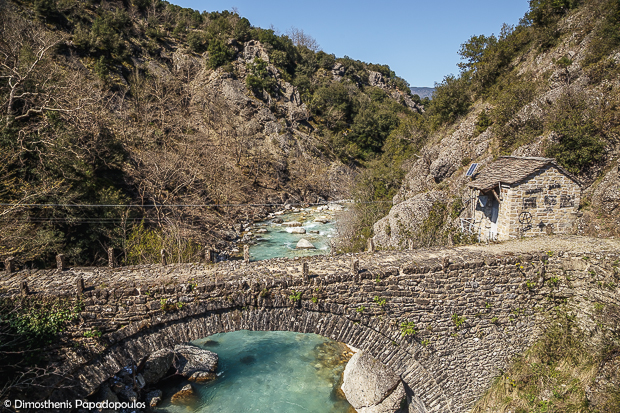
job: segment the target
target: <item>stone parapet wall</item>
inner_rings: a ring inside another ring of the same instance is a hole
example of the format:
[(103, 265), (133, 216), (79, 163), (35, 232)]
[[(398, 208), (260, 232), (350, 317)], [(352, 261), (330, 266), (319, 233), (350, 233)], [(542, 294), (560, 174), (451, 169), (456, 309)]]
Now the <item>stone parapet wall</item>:
[[(64, 366), (68, 376), (78, 379), (82, 396), (94, 391), (100, 383), (132, 361), (136, 362), (154, 350), (220, 332), (242, 329), (257, 330), (284, 330), (316, 333), (367, 351), (401, 376), (412, 391), (419, 412), (463, 412), (468, 410), (489, 386), (492, 380), (514, 355), (524, 351), (540, 334), (550, 309), (565, 302), (577, 313), (580, 324), (587, 331), (595, 333), (598, 327), (589, 320), (596, 303), (620, 305), (618, 262), (620, 258), (618, 249), (598, 252), (570, 251), (491, 252), (478, 247), (440, 250), (369, 253), (297, 260), (271, 260), (248, 264), (234, 263), (211, 265), (194, 264), (132, 267), (116, 269), (70, 269), (66, 271), (18, 272), (0, 282), (5, 296), (19, 294), (19, 284), (26, 279), (32, 294), (76, 297), (77, 278), (83, 279), (86, 286), (80, 297), (84, 304), (81, 323), (71, 328), (65, 338), (68, 343), (95, 329), (105, 334), (95, 344), (57, 350), (56, 360)], [(400, 325), (404, 322), (414, 322), (417, 334), (403, 337)], [(352, 260), (359, 260), (359, 272), (352, 271)], [(308, 278), (302, 273), (302, 261), (308, 264)]]

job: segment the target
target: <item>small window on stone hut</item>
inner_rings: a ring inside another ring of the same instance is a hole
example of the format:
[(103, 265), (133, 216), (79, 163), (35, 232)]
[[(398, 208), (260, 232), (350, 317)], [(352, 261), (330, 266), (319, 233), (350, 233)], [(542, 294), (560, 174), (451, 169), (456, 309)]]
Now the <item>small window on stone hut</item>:
[(524, 198), (523, 199), (523, 207), (524, 209), (531, 208), (536, 208), (537, 206), (537, 198), (535, 197), (526, 197)]
[(561, 195), (560, 198), (560, 208), (573, 207), (574, 207), (574, 202), (575, 196), (573, 195)]

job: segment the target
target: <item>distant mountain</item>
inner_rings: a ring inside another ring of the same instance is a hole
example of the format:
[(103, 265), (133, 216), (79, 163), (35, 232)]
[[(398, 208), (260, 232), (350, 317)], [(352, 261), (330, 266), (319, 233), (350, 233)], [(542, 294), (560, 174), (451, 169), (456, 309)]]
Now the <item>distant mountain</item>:
[(422, 98), (422, 99), (426, 97), (431, 98), (435, 88), (427, 87), (410, 87), (412, 94), (416, 94)]

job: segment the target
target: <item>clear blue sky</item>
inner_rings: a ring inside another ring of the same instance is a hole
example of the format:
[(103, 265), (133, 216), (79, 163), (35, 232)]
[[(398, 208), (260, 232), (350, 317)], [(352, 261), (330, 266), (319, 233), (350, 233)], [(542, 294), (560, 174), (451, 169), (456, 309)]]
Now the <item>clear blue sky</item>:
[(459, 51), (460, 45), (474, 35), (499, 33), (503, 23), (515, 25), (528, 9), (528, 0), (474, 0), (414, 1), (322, 0), (307, 1), (289, 0), (168, 0), (175, 4), (199, 10), (216, 11), (237, 9), (240, 15), (247, 18), (253, 26), (268, 28), (272, 26), (282, 34), (292, 26), (302, 30), (316, 39), (322, 50), (340, 57), (346, 56), (370, 63), (388, 64), (393, 71), (414, 86), (432, 86), (446, 75), (458, 73)]

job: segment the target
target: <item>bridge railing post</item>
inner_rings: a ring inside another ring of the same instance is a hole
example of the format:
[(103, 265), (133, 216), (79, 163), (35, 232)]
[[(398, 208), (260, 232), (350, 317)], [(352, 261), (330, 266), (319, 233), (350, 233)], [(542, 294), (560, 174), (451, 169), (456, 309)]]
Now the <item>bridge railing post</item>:
[(163, 266), (167, 265), (167, 253), (165, 249), (161, 249), (160, 253), (161, 257), (161, 262)]
[(354, 280), (357, 279), (358, 273), (359, 275), (359, 260), (357, 259), (353, 259), (351, 260), (350, 269), (351, 273), (354, 278)]
[(205, 256), (204, 256), (206, 264), (207, 263), (212, 263), (213, 261), (213, 251), (209, 248), (205, 248)]
[(84, 290), (84, 281), (82, 277), (81, 276), (77, 278), (76, 283), (76, 294), (79, 299), (82, 295)]
[(27, 296), (29, 293), (29, 288), (26, 281), (21, 281), (20, 284), (20, 291), (22, 296)]
[(9, 257), (4, 260), (5, 265), (5, 270), (7, 274), (10, 274), (14, 272), (15, 271), (14, 258), (15, 257)]
[(56, 257), (56, 258), (57, 269), (60, 271), (64, 271), (66, 268), (66, 259), (64, 254), (58, 254)]
[(305, 263), (302, 263), (302, 277), (304, 282), (308, 282), (309, 280), (309, 265), (307, 262), (303, 262)]
[(113, 268), (116, 266), (114, 254), (114, 248), (110, 247), (107, 251), (108, 255), (108, 266), (109, 268)]
[(373, 253), (371, 252), (375, 252), (375, 247), (374, 240), (373, 238), (369, 238), (367, 244), (367, 251)]

